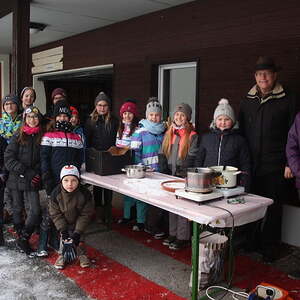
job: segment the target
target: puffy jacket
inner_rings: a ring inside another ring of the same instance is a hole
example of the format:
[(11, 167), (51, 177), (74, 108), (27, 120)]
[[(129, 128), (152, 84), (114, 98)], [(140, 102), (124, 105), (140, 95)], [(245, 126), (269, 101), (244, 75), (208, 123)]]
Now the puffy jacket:
[(57, 230), (61, 232), (69, 229), (70, 227), (80, 234), (84, 233), (89, 223), (94, 212), (94, 201), (93, 203), (91, 192), (83, 186), (81, 185), (74, 191), (70, 193), (66, 191), (62, 188), (60, 183), (53, 191), (50, 198), (49, 205), (49, 214), (54, 223)]
[(52, 131), (54, 132), (46, 132), (42, 138), (41, 145), (41, 169), (43, 177), (45, 177), (44, 174), (48, 174), (47, 178), (53, 177), (55, 186), (60, 180), (60, 172), (63, 166), (70, 164), (74, 165), (80, 170), (83, 158), (83, 144), (80, 135), (72, 132)]
[(245, 137), (248, 143), (252, 160), (253, 171), (255, 175), (262, 176), (274, 172), (283, 170), (286, 164), (286, 159), (285, 150), (288, 132), (294, 120), (296, 112), (296, 96), (292, 93), (285, 89), (278, 83), (277, 83), (272, 92), (266, 97), (262, 98), (255, 86), (250, 90), (246, 98), (241, 102), (239, 119), (241, 132)]
[(300, 189), (300, 113), (298, 113), (292, 126), (289, 131), (288, 136), (286, 150), (286, 154), (288, 162), (288, 164), (291, 169), (293, 174), (296, 178), (296, 185), (297, 189)]
[(86, 138), (86, 142), (87, 148), (92, 147), (100, 151), (107, 151), (110, 147), (115, 145), (117, 133), (119, 125), (118, 119), (111, 114), (111, 119), (109, 123), (105, 125), (105, 119), (101, 116), (99, 116), (98, 120), (94, 121), (89, 118), (86, 123), (84, 130)]
[(205, 134), (202, 138), (199, 146), (199, 150), (195, 162), (195, 167), (207, 167), (220, 165), (221, 166), (233, 166), (246, 173), (242, 180), (247, 190), (249, 189), (250, 185), (250, 178), (251, 168), (250, 155), (248, 147), (245, 138), (238, 133), (238, 129), (234, 129), (222, 131), (218, 129), (212, 129), (210, 133)]
[(11, 116), (11, 115), (5, 112), (2, 112), (2, 116), (0, 120), (0, 135), (5, 138), (8, 143), (9, 143), (9, 141), (15, 132), (21, 127), (22, 121), (22, 115), (17, 115), (13, 120)]
[(18, 140), (19, 136), (19, 133), (16, 133), (10, 140), (10, 142), (6, 148), (4, 156), (5, 166), (9, 172), (9, 176), (6, 185), (9, 189), (20, 190), (22, 191), (27, 190), (31, 190), (35, 189), (31, 184), (31, 179), (36, 175), (41, 175), (40, 164), (40, 146), (37, 142), (38, 135), (27, 135), (27, 144), (20, 144)]

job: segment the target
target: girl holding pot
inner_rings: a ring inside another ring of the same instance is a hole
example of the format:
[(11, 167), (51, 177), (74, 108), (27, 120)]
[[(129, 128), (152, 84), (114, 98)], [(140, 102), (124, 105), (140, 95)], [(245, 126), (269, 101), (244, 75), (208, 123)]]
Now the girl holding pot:
[[(104, 151), (108, 150), (111, 146), (115, 146), (116, 138), (119, 125), (119, 121), (111, 112), (111, 100), (104, 92), (100, 92), (96, 97), (94, 103), (95, 107), (89, 118), (86, 122), (84, 130), (86, 139), (86, 148), (94, 148), (99, 151)], [(96, 209), (96, 214), (99, 220), (108, 223), (110, 222), (110, 217), (108, 216), (111, 212), (112, 191), (94, 186), (93, 192)], [(101, 208), (104, 207), (105, 211)], [(107, 216), (103, 216), (104, 213)]]
[[(192, 166), (198, 149), (197, 146), (198, 136), (194, 130), (192, 123), (190, 122), (192, 113), (191, 107), (188, 104), (182, 103), (176, 106), (172, 124), (171, 125), (165, 134), (159, 156), (159, 160), (160, 172), (177, 176), (184, 177), (186, 172), (186, 168)], [(190, 225), (188, 219), (169, 212), (169, 237), (163, 241), (163, 245), (167, 246), (173, 250), (179, 250), (189, 245), (190, 239)]]
[(227, 99), (221, 99), (218, 104), (215, 110), (212, 122), (210, 126), (210, 132), (206, 134), (202, 137), (195, 163), (196, 167), (227, 166), (235, 167), (242, 171), (245, 175), (242, 175), (240, 184), (244, 186), (247, 192), (249, 190), (250, 182), (250, 171), (251, 167), (249, 150), (245, 139), (239, 133), (238, 124), (236, 121), (234, 112)]

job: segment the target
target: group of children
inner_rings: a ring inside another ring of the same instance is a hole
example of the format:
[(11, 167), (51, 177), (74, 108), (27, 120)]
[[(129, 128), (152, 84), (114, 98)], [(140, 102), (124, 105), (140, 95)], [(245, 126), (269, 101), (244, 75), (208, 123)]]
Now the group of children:
[[(95, 99), (94, 109), (83, 128), (79, 126), (79, 112), (68, 104), (64, 90), (58, 88), (52, 93), (53, 105), (51, 118), (46, 119), (33, 104), (36, 97), (35, 91), (31, 88), (25, 88), (21, 94), (23, 112), (18, 114), (19, 101), (17, 96), (9, 95), (2, 100), (3, 110), (0, 126), (0, 245), (4, 245), (3, 230), (3, 206), (5, 190), (7, 195), (12, 196), (12, 209), (13, 223), (18, 237), (17, 244), (27, 255), (48, 256), (47, 245), (51, 245), (59, 251), (59, 256), (55, 264), (58, 269), (64, 268), (66, 262), (78, 257), (82, 267), (89, 267), (89, 261), (83, 246), (84, 234), (95, 208), (111, 201), (111, 191), (94, 187), (94, 198), (84, 186), (80, 185), (80, 169), (84, 159), (84, 148), (89, 146), (104, 152), (113, 146), (130, 148), (134, 153), (135, 164), (142, 164), (156, 171), (184, 178), (188, 167), (207, 167), (219, 165), (228, 165), (238, 168), (243, 174), (239, 182), (249, 191), (251, 166), (249, 151), (245, 140), (240, 134), (234, 112), (227, 99), (221, 99), (215, 109), (209, 133), (203, 135), (200, 141), (192, 123), (192, 108), (184, 102), (175, 107), (170, 124), (162, 122), (162, 107), (157, 98), (150, 98), (146, 106), (145, 119), (139, 120), (136, 99), (127, 99), (120, 108), (120, 121), (111, 113), (111, 101), (105, 93), (100, 92)], [(178, 250), (190, 244), (190, 223), (187, 219), (127, 196), (124, 199), (124, 215), (117, 223), (128, 224), (131, 220), (132, 206), (136, 207), (137, 220), (132, 229), (136, 231), (144, 230), (158, 239), (163, 239), (163, 244), (174, 250)], [(288, 156), (292, 170), (296, 176), (300, 172), (299, 149), (299, 115), (290, 132), (288, 144)], [(29, 239), (39, 225), (39, 245), (36, 253), (30, 248)], [(40, 202), (39, 191), (45, 189), (48, 202), (43, 206)], [(27, 214), (24, 220), (24, 206)]]

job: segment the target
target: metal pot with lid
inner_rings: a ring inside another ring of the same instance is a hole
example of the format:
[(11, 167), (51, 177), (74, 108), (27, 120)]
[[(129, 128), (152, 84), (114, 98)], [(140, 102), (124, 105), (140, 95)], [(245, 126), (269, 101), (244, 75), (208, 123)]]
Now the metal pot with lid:
[(133, 178), (137, 179), (144, 178), (146, 170), (150, 170), (150, 168), (144, 165), (128, 165), (123, 168), (122, 171), (125, 172), (128, 178)]
[(212, 191), (214, 186), (214, 178), (220, 175), (221, 173), (214, 170), (210, 168), (188, 168), (187, 170), (186, 185), (185, 190), (191, 192), (204, 193), (208, 193)]

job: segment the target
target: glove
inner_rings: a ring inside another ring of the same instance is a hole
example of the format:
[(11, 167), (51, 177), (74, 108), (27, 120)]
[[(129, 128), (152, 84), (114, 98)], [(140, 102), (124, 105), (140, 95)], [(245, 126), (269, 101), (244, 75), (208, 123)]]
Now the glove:
[(7, 173), (0, 173), (0, 181), (3, 183), (5, 183), (8, 177)]
[(71, 237), (75, 246), (78, 246), (80, 242), (80, 234), (78, 232), (74, 232)]
[(32, 178), (31, 182), (31, 186), (34, 188), (39, 188), (41, 180), (41, 179), (40, 175), (36, 175)]
[(62, 254), (66, 263), (69, 263), (73, 261), (77, 258), (76, 248), (71, 238), (67, 239), (68, 240), (63, 241), (63, 245)]
[(61, 239), (64, 241), (69, 239), (69, 235), (68, 231), (62, 231), (61, 234)]

